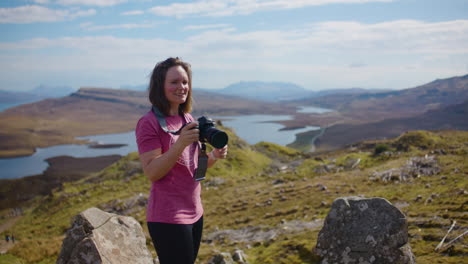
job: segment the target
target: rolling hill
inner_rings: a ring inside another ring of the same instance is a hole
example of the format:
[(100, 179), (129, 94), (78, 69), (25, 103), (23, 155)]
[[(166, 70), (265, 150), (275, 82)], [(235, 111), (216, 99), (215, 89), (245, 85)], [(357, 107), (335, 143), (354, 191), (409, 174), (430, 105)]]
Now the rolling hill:
[(252, 81), (250, 82), (240, 82), (232, 84), (224, 88), (219, 90), (215, 90), (216, 92), (221, 94), (238, 96), (257, 100), (270, 101), (279, 102), (277, 101), (291, 100), (310, 96), (314, 93), (305, 89), (304, 88), (292, 83), (278, 82), (268, 82)]
[[(344, 90), (337, 94), (328, 94), (324, 96), (280, 103), (254, 100), (231, 95), (225, 95), (215, 92), (194, 89), (194, 116), (207, 115), (293, 114), (295, 119), (281, 122), (288, 129), (309, 126), (318, 126), (328, 129), (317, 142), (320, 149), (330, 149), (360, 140), (395, 136), (404, 131), (414, 129), (465, 129), (464, 117), (448, 108), (452, 105), (463, 104), (468, 98), (468, 75), (429, 82), (430, 83), (413, 88), (397, 91), (362, 93), (362, 90), (351, 92)], [(95, 88), (83, 88), (66, 97), (49, 99), (12, 108), (0, 113), (0, 157), (9, 157), (31, 155), (36, 148), (68, 143), (81, 143), (74, 137), (98, 134), (126, 132), (133, 130), (139, 117), (149, 109), (146, 93), (142, 91)], [(335, 109), (336, 111), (323, 114), (296, 113), (295, 109), (299, 106), (312, 105)], [(271, 89), (271, 85), (276, 86), (275, 91), (288, 91), (282, 83), (274, 83), (269, 86), (264, 83), (239, 83), (245, 91), (250, 91), (257, 86), (263, 89)], [(293, 86), (290, 91), (303, 91), (303, 88)], [(259, 94), (268, 94), (263, 90)]]
[(288, 82), (272, 82), (250, 81), (243, 81), (234, 83), (222, 89), (208, 90), (211, 92), (227, 95), (239, 96), (239, 97), (263, 101), (277, 102), (281, 101), (284, 102), (308, 98), (319, 97), (329, 95), (338, 94), (342, 95), (347, 94), (353, 94), (353, 95), (378, 91), (382, 92), (388, 90), (383, 90), (356, 88), (334, 89), (321, 90), (317, 91), (312, 90), (308, 90), (296, 84)]
[[(96, 88), (83, 88), (68, 96), (60, 98), (46, 99), (38, 102), (22, 105), (5, 110), (0, 115), (0, 157), (9, 157), (31, 155), (35, 148), (70, 143), (82, 143), (73, 138), (80, 136), (125, 132), (133, 130), (140, 116), (151, 108), (145, 92), (137, 91)], [(194, 90), (194, 116), (215, 114), (238, 115), (261, 113), (293, 113), (296, 108), (269, 102), (259, 102), (238, 97), (221, 95), (204, 91)]]
[(392, 119), (386, 119), (381, 121), (362, 124), (340, 124), (331, 126), (326, 129), (325, 133), (315, 141), (315, 146), (317, 150), (324, 150), (337, 149), (356, 142), (372, 139), (382, 139), (395, 137), (407, 131), (418, 130), (440, 130), (445, 129), (464, 130), (468, 130), (468, 100), (460, 104), (451, 105), (441, 109), (430, 110), (423, 114), (406, 118)]
[(342, 114), (347, 123), (362, 123), (373, 122), (390, 118), (403, 118), (422, 114), (430, 110), (440, 109), (448, 106), (462, 103), (468, 99), (468, 75), (437, 80), (427, 84), (412, 88), (402, 90), (372, 93), (348, 94), (336, 94), (299, 100), (294, 103), (305, 105), (314, 105), (334, 109)]

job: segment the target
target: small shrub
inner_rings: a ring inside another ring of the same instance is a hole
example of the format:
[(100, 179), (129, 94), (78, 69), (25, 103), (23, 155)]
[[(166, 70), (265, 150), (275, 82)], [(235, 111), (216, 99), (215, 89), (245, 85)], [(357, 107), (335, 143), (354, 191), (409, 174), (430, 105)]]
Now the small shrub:
[(399, 151), (409, 151), (413, 148), (424, 149), (429, 149), (435, 147), (437, 142), (437, 138), (429, 132), (425, 131), (410, 131), (400, 136), (396, 142), (396, 146)]
[(384, 144), (379, 144), (375, 147), (374, 151), (374, 155), (378, 155), (385, 152), (390, 150), (390, 147), (388, 145)]

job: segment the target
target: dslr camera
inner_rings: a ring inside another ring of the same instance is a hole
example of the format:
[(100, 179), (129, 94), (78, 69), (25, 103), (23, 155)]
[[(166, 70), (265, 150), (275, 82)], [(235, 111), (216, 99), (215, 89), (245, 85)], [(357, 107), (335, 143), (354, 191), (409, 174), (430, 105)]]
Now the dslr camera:
[(199, 141), (202, 142), (207, 142), (215, 148), (220, 149), (218, 148), (223, 148), (228, 142), (228, 135), (223, 131), (219, 130), (215, 128), (215, 122), (211, 119), (207, 117), (203, 116), (201, 116), (201, 117), (197, 119), (199, 125), (195, 128), (198, 128), (200, 132), (199, 137)]

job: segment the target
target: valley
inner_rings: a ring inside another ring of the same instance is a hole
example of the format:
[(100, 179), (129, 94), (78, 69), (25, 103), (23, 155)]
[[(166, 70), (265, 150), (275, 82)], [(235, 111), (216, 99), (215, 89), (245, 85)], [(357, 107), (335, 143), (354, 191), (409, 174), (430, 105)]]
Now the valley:
[[(203, 195), (206, 218), (206, 234), (200, 254), (200, 263), (205, 263), (217, 251), (231, 252), (239, 247), (247, 253), (249, 263), (276, 263), (293, 264), (318, 263), (317, 257), (312, 250), (319, 230), (333, 200), (345, 196), (383, 197), (400, 208), (408, 218), (410, 243), (419, 263), (461, 263), (468, 253), (462, 239), (438, 252), (433, 251), (453, 222), (457, 223), (450, 240), (468, 229), (466, 212), (468, 160), (468, 119), (468, 75), (441, 80), (401, 91), (370, 92), (361, 91), (351, 94), (334, 94), (281, 102), (260, 101), (249, 98), (194, 90), (194, 116), (209, 115), (221, 116), (265, 114), (294, 116), (293, 120), (279, 121), (287, 130), (307, 126), (320, 126), (320, 130), (297, 134), (296, 141), (285, 147), (266, 142), (248, 144), (227, 127), (220, 126), (229, 133), (230, 141), (229, 157), (212, 168), (203, 184)], [(136, 152), (125, 156), (105, 156), (94, 158), (55, 157), (49, 160), (51, 166), (44, 174), (15, 180), (1, 180), (0, 225), (5, 226), (0, 235), (14, 233), (18, 240), (17, 244), (0, 257), (0, 263), (54, 263), (71, 217), (90, 207), (97, 207), (108, 212), (132, 215), (143, 225), (145, 221), (145, 203), (128, 209), (126, 205), (138, 198), (144, 200), (149, 190), (149, 183), (143, 174)], [(0, 158), (31, 155), (39, 147), (73, 143), (89, 143), (75, 138), (82, 136), (132, 131), (139, 117), (150, 109), (144, 92), (98, 88), (82, 88), (69, 96), (44, 100), (11, 108), (0, 113)], [(434, 174), (414, 173), (409, 178), (391, 177), (388, 171), (406, 173), (412, 160), (427, 157), (435, 161)], [(317, 114), (296, 112), (300, 106), (318, 106), (336, 110)], [(250, 232), (257, 238), (235, 239), (237, 233)]]
[[(370, 92), (339, 93), (290, 101), (274, 102), (256, 100), (238, 96), (221, 94), (204, 90), (194, 90), (194, 116), (209, 115), (247, 115), (258, 114), (281, 115), (294, 115), (293, 120), (279, 122), (287, 129), (309, 126), (318, 126), (328, 130), (319, 140), (318, 151), (325, 151), (341, 147), (359, 140), (393, 137), (407, 130), (420, 129), (466, 129), (468, 122), (463, 116), (468, 98), (468, 75), (435, 81), (413, 88), (398, 91)], [(146, 96), (146, 92), (138, 91), (97, 88), (82, 88), (69, 96), (44, 100), (11, 108), (0, 113), (0, 158), (16, 157), (30, 155), (39, 147), (73, 143), (85, 143), (74, 138), (81, 136), (126, 132), (133, 130), (139, 117), (149, 110), (149, 103)], [(336, 111), (317, 114), (301, 113), (296, 110), (302, 106), (317, 106), (332, 109)], [(309, 141), (309, 146), (300, 146), (301, 149), (311, 148)], [(433, 112), (436, 117), (438, 121), (432, 120)], [(456, 104), (456, 109), (449, 109)], [(342, 132), (349, 129), (350, 133)]]

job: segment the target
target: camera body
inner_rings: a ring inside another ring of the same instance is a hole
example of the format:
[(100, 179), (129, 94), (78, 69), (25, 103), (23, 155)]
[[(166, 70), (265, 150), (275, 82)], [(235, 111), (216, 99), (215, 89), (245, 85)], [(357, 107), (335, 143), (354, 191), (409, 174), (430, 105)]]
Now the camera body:
[(201, 116), (201, 117), (197, 119), (198, 123), (197, 129), (198, 128), (200, 132), (199, 137), (199, 141), (203, 142), (207, 142), (217, 149), (222, 148), (228, 143), (228, 135), (223, 131), (219, 130), (215, 128), (215, 122), (211, 119), (207, 117), (203, 116)]

